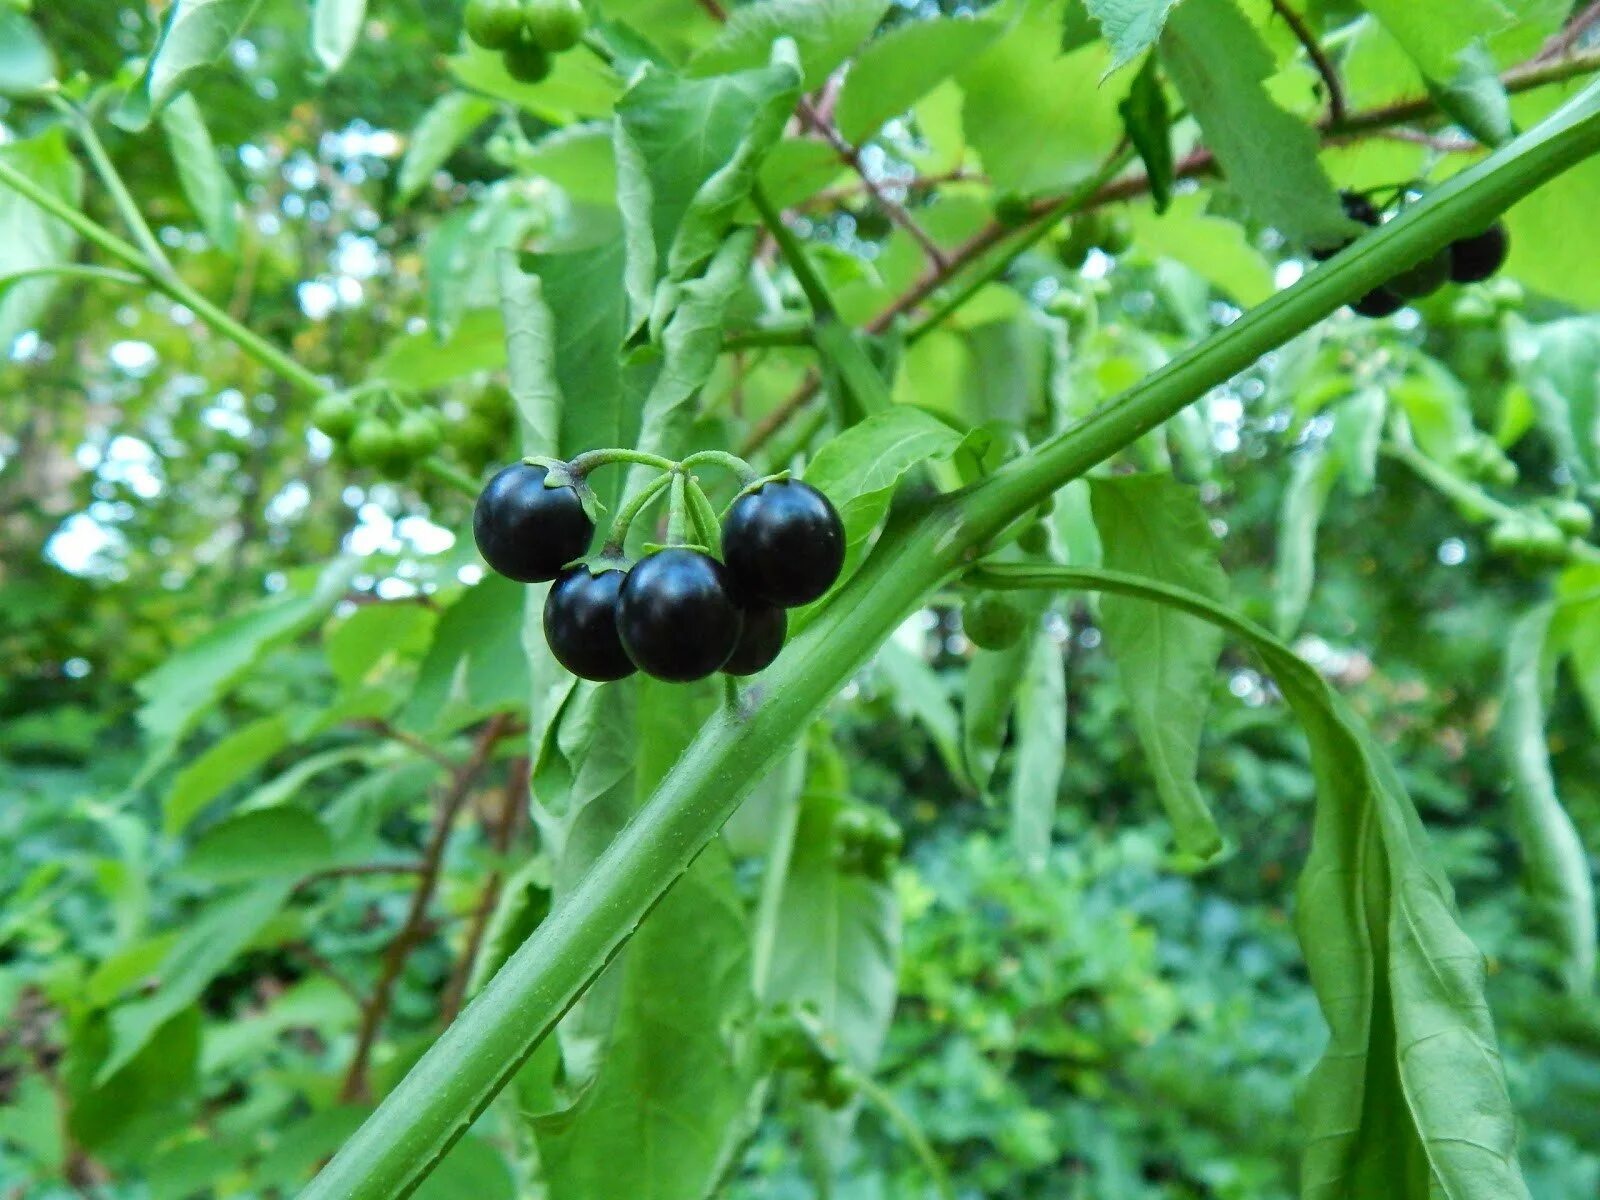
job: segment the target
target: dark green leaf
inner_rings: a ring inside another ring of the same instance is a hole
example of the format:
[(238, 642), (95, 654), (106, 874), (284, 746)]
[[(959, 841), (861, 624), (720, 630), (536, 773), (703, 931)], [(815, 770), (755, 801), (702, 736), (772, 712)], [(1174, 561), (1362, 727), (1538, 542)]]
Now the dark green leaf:
[(223, 167), (198, 104), (192, 96), (186, 93), (175, 98), (160, 114), (160, 120), (186, 198), (212, 243), (229, 256), (236, 254), (238, 245), (240, 196), (232, 180)]
[(1135, 78), (1128, 95), (1119, 105), (1125, 128), (1145, 167), (1150, 183), (1151, 197), (1157, 214), (1164, 213), (1170, 205), (1174, 175), (1174, 161), (1171, 138), (1171, 113), (1157, 67), (1157, 56), (1153, 53), (1147, 57)]

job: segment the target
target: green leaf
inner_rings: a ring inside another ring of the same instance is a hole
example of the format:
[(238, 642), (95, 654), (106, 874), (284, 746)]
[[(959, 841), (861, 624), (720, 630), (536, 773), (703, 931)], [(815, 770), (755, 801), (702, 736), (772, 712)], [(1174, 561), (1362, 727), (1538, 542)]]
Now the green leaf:
[(763, 157), (778, 141), (799, 94), (799, 67), (779, 53), (771, 66), (707, 79), (683, 79), (658, 69), (646, 68), (616, 106), (619, 198), (626, 233), (628, 294), (635, 328), (655, 314), (655, 290), (659, 281), (677, 282), (697, 274), (721, 245), (740, 208), (746, 203)]
[(1317, 160), (1319, 141), (1310, 127), (1278, 106), (1262, 84), (1277, 70), (1273, 58), (1254, 28), (1231, 0), (1186, 0), (1171, 13), (1161, 44), (1169, 75), (1200, 126), (1231, 189), (1256, 219), (1273, 226), (1292, 240), (1309, 245), (1338, 244), (1356, 228), (1344, 214), (1335, 191)]
[(1114, 52), (1113, 69), (1124, 65), (1151, 48), (1159, 37), (1168, 14), (1179, 0), (1087, 0), (1086, 7), (1101, 27)]
[(1549, 439), (1561, 461), (1581, 484), (1600, 481), (1600, 319), (1579, 315), (1532, 326), (1517, 318), (1506, 323), (1508, 352), (1519, 378), (1532, 401), (1538, 426)]
[(1136, 149), (1148, 175), (1153, 206), (1157, 214), (1164, 213), (1170, 205), (1174, 175), (1174, 161), (1171, 136), (1172, 118), (1166, 94), (1157, 69), (1157, 56), (1150, 54), (1135, 77), (1129, 93), (1118, 107), (1130, 140)]
[(23, 13), (12, 8), (0, 7), (0, 96), (26, 97), (38, 94), (54, 80), (57, 68), (53, 53), (34, 25)]
[(610, 126), (599, 122), (572, 125), (551, 131), (517, 157), (517, 166), (522, 173), (547, 179), (562, 189), (571, 201), (609, 207), (615, 203), (617, 190), (617, 173), (614, 140)]
[(186, 93), (175, 98), (160, 114), (160, 121), (185, 196), (211, 242), (230, 257), (238, 252), (240, 196), (235, 184), (222, 165), (197, 101)]
[(873, 137), (885, 122), (907, 111), (934, 88), (980, 56), (1006, 31), (1003, 22), (964, 15), (906, 22), (868, 44), (852, 65), (839, 96), (835, 117), (841, 136), (854, 145)]
[[(1484, 990), (1484, 958), (1461, 928), (1448, 881), (1430, 857), (1422, 824), (1391, 763), (1345, 702), (1316, 670), (1265, 631), (1193, 591), (1121, 572), (1019, 568), (1018, 580), (1115, 593), (1173, 607), (1244, 639), (1261, 656), (1308, 736), (1318, 789), (1311, 850), (1297, 890), (1296, 930), (1331, 1037), (1303, 1092), (1302, 1116), (1307, 1128), (1301, 1194), (1318, 1200), (1378, 1196), (1407, 1200), (1529, 1200), (1515, 1153), (1516, 1125)], [(994, 586), (1001, 568), (983, 571), (981, 582)]]
[(491, 308), (468, 311), (442, 341), (437, 330), (395, 336), (370, 367), (371, 379), (390, 381), (407, 389), (433, 390), (466, 376), (502, 369), (506, 362), (505, 334), (500, 314)]
[(282, 716), (275, 714), (247, 724), (229, 733), (184, 766), (177, 774), (163, 804), (163, 827), (168, 834), (180, 833), (203, 808), (230, 786), (243, 780), (284, 748), (290, 740), (289, 722)]
[(247, 26), (261, 0), (176, 0), (146, 68), (145, 90), (150, 112), (159, 112), (176, 95), (189, 87), (197, 76), (218, 60)]
[(1013, 646), (999, 650), (976, 650), (966, 673), (964, 702), (962, 707), (963, 757), (967, 774), (980, 790), (988, 788), (1006, 738), (1013, 706), (1019, 703), (1017, 684), (1033, 656), (1034, 630), (1045, 607), (1045, 599), (1029, 597), (1016, 601), (1029, 617), (1030, 634), (1019, 639)]
[(1512, 626), (1506, 648), (1504, 701), (1499, 728), (1508, 762), (1513, 817), (1524, 866), (1524, 884), (1537, 922), (1554, 942), (1565, 989), (1576, 995), (1589, 995), (1595, 982), (1597, 936), (1595, 887), (1583, 841), (1557, 794), (1545, 733), (1545, 699), (1554, 670), (1547, 642), (1555, 606), (1545, 605), (1530, 611)]
[(1427, 80), (1429, 93), (1445, 113), (1470, 134), (1486, 145), (1499, 146), (1511, 140), (1515, 132), (1508, 94), (1499, 77), (1496, 63), (1487, 50), (1480, 46), (1472, 46), (1461, 54), (1456, 71), (1445, 81)]
[(425, 735), (444, 727), (458, 727), (489, 714), (526, 707), (530, 691), (528, 667), (520, 636), (525, 589), (509, 580), (492, 574), (460, 596), (440, 618), (429, 650), (419, 669), (415, 689), (399, 721), (406, 728)]
[(298, 879), (333, 865), (335, 858), (333, 841), (326, 827), (307, 811), (295, 807), (284, 806), (241, 813), (209, 828), (191, 847), (184, 859), (183, 873), (195, 879), (222, 885), (272, 879)]
[(396, 660), (419, 658), (426, 652), (438, 620), (436, 611), (419, 603), (405, 602), (364, 604), (329, 628), (323, 637), (323, 649), (330, 668), (343, 689), (352, 691), (371, 681)]
[(1062, 648), (1043, 630), (1032, 637), (1016, 705), (1016, 746), (1009, 791), (1011, 845), (1020, 862), (1030, 871), (1043, 870), (1050, 846), (1054, 817), (1066, 764), (1067, 718), (1067, 694)]
[(797, 44), (806, 90), (817, 89), (873, 31), (889, 7), (889, 0), (766, 0), (736, 7), (715, 39), (692, 58), (691, 73), (704, 77), (765, 65), (769, 60), (775, 40), (787, 37)]
[(461, 91), (452, 91), (442, 96), (431, 105), (413, 131), (398, 173), (396, 188), (396, 203), (403, 206), (415, 197), (430, 181), (435, 173), (467, 138), (496, 111), (491, 100)]
[(938, 675), (925, 660), (896, 641), (891, 640), (883, 645), (873, 662), (879, 677), (886, 687), (894, 707), (904, 718), (915, 721), (929, 737), (951, 777), (963, 786), (971, 786), (962, 752), (961, 725), (945, 686)]
[(336, 72), (343, 66), (358, 43), (366, 18), (367, 0), (313, 0), (312, 19), (312, 46), (317, 57), (327, 71)]
[[(1194, 859), (1209, 860), (1223, 845), (1215, 821), (1195, 782), (1201, 731), (1209, 706), (1212, 678), (1221, 647), (1221, 635), (1209, 625), (1160, 605), (1109, 597), (1102, 605), (1101, 622), (1139, 736), (1181, 852)], [(1226, 582), (1216, 558), (1215, 539), (1196, 494), (1164, 474), (1092, 479), (1092, 505), (1106, 568), (1170, 580), (1216, 600), (1226, 595)]]
[(1297, 632), (1309, 600), (1315, 579), (1317, 534), (1326, 502), (1341, 467), (1340, 458), (1325, 441), (1301, 449), (1294, 461), (1280, 510), (1277, 538), (1277, 559), (1273, 581), (1273, 627), (1278, 636), (1288, 638)]
[(549, 913), (552, 897), (549, 862), (540, 857), (528, 860), (505, 881), (486, 929), (481, 951), (473, 966), (467, 995), (475, 995), (493, 976)]
[(93, 1076), (98, 1086), (106, 1083), (136, 1058), (168, 1021), (194, 1006), (209, 983), (246, 948), (283, 906), (293, 887), (292, 881), (280, 880), (255, 885), (210, 903), (198, 913), (190, 916), (159, 970), (155, 988), (149, 995), (114, 1009), (111, 1014), (111, 1049)]
[(1362, 4), (1406, 50), (1427, 79), (1447, 80), (1455, 77), (1460, 57), (1478, 40), (1509, 24), (1509, 14), (1497, 0), (1362, 0)]
[(84, 1014), (73, 1028), (61, 1080), (66, 1096), (66, 1129), (73, 1143), (83, 1151), (112, 1162), (133, 1164), (144, 1161), (150, 1146), (183, 1126), (200, 1099), (198, 1068), (202, 1020), (198, 1010), (173, 1013), (135, 1052), (108, 1069), (115, 1037), (103, 1013)]
[(1206, 197), (1199, 192), (1175, 196), (1164, 216), (1142, 206), (1131, 207), (1129, 214), (1133, 227), (1135, 244), (1146, 254), (1172, 259), (1195, 272), (1241, 306), (1249, 307), (1271, 296), (1275, 289), (1272, 268), (1239, 223), (1206, 213)]
[(171, 656), (165, 663), (136, 682), (135, 689), (143, 701), (137, 720), (152, 744), (151, 754), (140, 774), (140, 782), (146, 780), (175, 753), (178, 743), (211, 708), (271, 650), (317, 624), (345, 594), (359, 563), (341, 558), (319, 572), (303, 571), (293, 574), (281, 593), (232, 618), (226, 619)]
[[(70, 263), (78, 238), (73, 230), (9, 188), (0, 188), (0, 277)], [(64, 129), (58, 128), (30, 139), (0, 145), (0, 159), (64, 202), (77, 208), (82, 196), (82, 173), (67, 145)], [(0, 290), (0, 348), (7, 352), (17, 335), (32, 327), (44, 312), (59, 285), (57, 280), (48, 277), (28, 280)]]
[(996, 191), (1026, 196), (1063, 190), (1094, 175), (1123, 134), (1116, 89), (1098, 83), (1111, 61), (1107, 46), (1096, 43), (1063, 56), (1060, 52), (1061, 6), (1060, 2), (1011, 4), (1006, 11), (1016, 17), (1004, 35), (958, 77), (964, 92), (962, 123), (968, 145), (978, 153)]
[(515, 104), (553, 125), (565, 124), (576, 118), (608, 117), (622, 89), (621, 77), (595, 55), (582, 52), (555, 55), (550, 76), (535, 85), (522, 84), (505, 73), (501, 53), (485, 50), (467, 40), (461, 53), (447, 60), (453, 77), (465, 88), (497, 100)]

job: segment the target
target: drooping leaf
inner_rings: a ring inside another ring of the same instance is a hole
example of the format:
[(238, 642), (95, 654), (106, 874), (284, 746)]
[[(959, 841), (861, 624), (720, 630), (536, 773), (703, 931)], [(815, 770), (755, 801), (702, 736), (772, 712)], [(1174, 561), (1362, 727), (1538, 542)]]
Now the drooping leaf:
[(1274, 631), (1281, 637), (1292, 637), (1297, 631), (1310, 598), (1315, 578), (1317, 533), (1327, 499), (1339, 472), (1340, 458), (1325, 441), (1302, 449), (1294, 460), (1279, 516), (1276, 563), (1273, 584)]
[(151, 114), (159, 112), (173, 97), (190, 86), (195, 78), (223, 55), (248, 24), (261, 0), (176, 0), (170, 11), (156, 47), (147, 64), (144, 89)]
[(1039, 630), (1031, 640), (1017, 701), (1015, 753), (1009, 789), (1011, 843), (1017, 857), (1030, 871), (1042, 870), (1049, 852), (1054, 817), (1066, 763), (1067, 707), (1066, 678), (1061, 648), (1047, 632)]
[(281, 714), (273, 714), (233, 730), (184, 766), (177, 774), (163, 804), (163, 826), (168, 833), (181, 832), (204, 807), (229, 787), (243, 780), (286, 746), (290, 737), (289, 724)]
[(31, 21), (21, 12), (9, 7), (0, 8), (0, 96), (26, 97), (37, 94), (56, 77), (56, 63), (50, 48)]
[(494, 103), (482, 97), (459, 91), (451, 91), (440, 97), (426, 112), (411, 135), (397, 178), (396, 203), (403, 205), (415, 197), (429, 182), (432, 177), (468, 136), (494, 113)]
[(1174, 161), (1171, 138), (1171, 112), (1157, 67), (1157, 56), (1151, 54), (1135, 77), (1128, 95), (1118, 106), (1130, 140), (1138, 152), (1149, 179), (1151, 196), (1157, 214), (1164, 213), (1170, 205), (1174, 173)]
[(1510, 140), (1515, 132), (1508, 94), (1499, 77), (1496, 62), (1482, 46), (1472, 46), (1460, 54), (1456, 71), (1445, 80), (1428, 79), (1428, 90), (1442, 110), (1471, 135), (1488, 146), (1499, 146)]
[(1461, 55), (1478, 40), (1504, 27), (1509, 21), (1509, 12), (1496, 0), (1362, 0), (1362, 4), (1406, 50), (1426, 77), (1433, 80), (1448, 80), (1455, 77)]
[[(1221, 646), (1221, 633), (1205, 623), (1159, 605), (1108, 597), (1102, 604), (1102, 625), (1137, 732), (1182, 853), (1199, 860), (1209, 859), (1222, 848), (1221, 834), (1195, 782), (1201, 731), (1209, 705), (1212, 677)], [(1196, 494), (1164, 474), (1092, 479), (1092, 506), (1106, 568), (1170, 580), (1217, 600), (1226, 593), (1226, 583), (1216, 557), (1215, 540)]]
[(1600, 320), (1580, 315), (1533, 326), (1518, 320), (1508, 323), (1508, 347), (1512, 361), (1532, 403), (1537, 423), (1555, 449), (1563, 464), (1581, 483), (1600, 481)]
[(331, 73), (340, 69), (358, 44), (366, 18), (367, 0), (313, 0), (312, 19), (312, 41), (313, 49), (324, 68)]
[(1162, 54), (1172, 80), (1203, 131), (1229, 185), (1254, 217), (1307, 246), (1338, 244), (1357, 229), (1344, 214), (1334, 189), (1317, 159), (1318, 141), (1310, 127), (1278, 106), (1262, 84), (1276, 69), (1270, 52), (1232, 0), (1187, 0), (1173, 10), (1161, 40)]
[(889, 0), (765, 0), (733, 8), (729, 19), (712, 42), (697, 53), (691, 63), (692, 73), (702, 76), (724, 74), (766, 64), (771, 56), (773, 43), (780, 38), (791, 38), (797, 45), (807, 90), (817, 89), (873, 31), (889, 6)]
[[(28, 271), (65, 265), (71, 261), (78, 237), (71, 227), (47, 215), (42, 209), (9, 188), (0, 188), (0, 278)], [(73, 208), (79, 204), (82, 191), (82, 172), (68, 147), (64, 130), (57, 128), (33, 138), (0, 145), (0, 159)], [(12, 341), (36, 322), (54, 294), (59, 282), (50, 278), (36, 278), (0, 290), (0, 351), (9, 352)]]
[(1547, 640), (1555, 608), (1548, 605), (1530, 611), (1513, 624), (1506, 647), (1505, 692), (1500, 728), (1508, 764), (1513, 817), (1524, 866), (1524, 885), (1538, 923), (1555, 944), (1561, 977), (1568, 992), (1588, 996), (1595, 983), (1597, 933), (1595, 886), (1584, 845), (1556, 790), (1545, 732), (1546, 693), (1552, 665)]
[(907, 111), (932, 89), (976, 59), (1005, 31), (1004, 23), (993, 19), (958, 16), (904, 23), (869, 44), (855, 60), (841, 90), (835, 116), (841, 136), (855, 145), (873, 136), (889, 120)]
[(1114, 52), (1113, 69), (1129, 62), (1151, 48), (1159, 37), (1168, 14), (1179, 0), (1086, 0), (1086, 8), (1100, 25)]
[(106, 1069), (115, 1052), (115, 1031), (102, 1012), (85, 1013), (74, 1027), (63, 1069), (67, 1133), (80, 1149), (112, 1163), (137, 1163), (144, 1159), (150, 1146), (182, 1126), (200, 1100), (198, 1072), (202, 1022), (199, 1011), (176, 1012), (133, 1053)]
[(963, 754), (960, 720), (942, 681), (927, 661), (892, 639), (881, 648), (874, 662), (894, 707), (903, 717), (919, 724), (932, 742), (950, 776), (963, 786), (970, 786)]
[(231, 256), (238, 251), (240, 197), (237, 188), (220, 161), (198, 103), (189, 93), (177, 97), (161, 111), (160, 120), (186, 198), (212, 243)]

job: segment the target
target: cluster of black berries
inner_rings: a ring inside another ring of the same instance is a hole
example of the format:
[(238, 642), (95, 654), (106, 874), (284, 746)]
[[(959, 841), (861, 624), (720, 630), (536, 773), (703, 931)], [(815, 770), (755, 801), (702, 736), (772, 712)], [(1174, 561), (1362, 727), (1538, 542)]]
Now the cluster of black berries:
[[(1449, 282), (1460, 284), (1482, 282), (1494, 275), (1505, 263), (1509, 249), (1508, 232), (1503, 222), (1497, 221), (1480, 233), (1456, 240), (1434, 255), (1408, 268), (1354, 302), (1351, 309), (1364, 316), (1378, 318), (1390, 316), (1410, 302), (1431, 295)], [(1346, 215), (1364, 225), (1376, 227), (1382, 222), (1382, 214), (1366, 195), (1345, 191), (1341, 196)], [(1353, 243), (1353, 239), (1337, 246), (1313, 250), (1313, 256), (1320, 261), (1330, 258)]]
[(751, 486), (733, 502), (722, 524), (723, 562), (695, 546), (678, 545), (657, 549), (633, 565), (619, 559), (616, 549), (587, 560), (595, 529), (577, 484), (537, 463), (517, 463), (491, 478), (475, 506), (474, 533), (479, 550), (494, 571), (519, 582), (553, 581), (542, 622), (555, 659), (579, 677), (596, 681), (619, 680), (639, 671), (669, 682), (691, 682), (717, 673), (751, 676), (776, 659), (787, 635), (786, 610), (819, 599), (839, 577), (845, 554), (844, 528), (836, 509), (821, 492), (798, 480), (773, 479)]
[(516, 82), (535, 84), (549, 76), (553, 57), (580, 44), (587, 29), (587, 18), (580, 0), (468, 0), (464, 20), (467, 36), (482, 48), (500, 53), (505, 70)]

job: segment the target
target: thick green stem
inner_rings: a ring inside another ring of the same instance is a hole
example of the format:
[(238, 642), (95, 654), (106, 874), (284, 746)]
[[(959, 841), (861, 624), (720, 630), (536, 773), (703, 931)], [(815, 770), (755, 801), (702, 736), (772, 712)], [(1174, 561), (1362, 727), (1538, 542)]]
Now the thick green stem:
[(574, 475), (583, 477), (604, 466), (616, 463), (626, 463), (646, 466), (665, 472), (675, 470), (678, 464), (664, 457), (639, 450), (619, 448), (608, 448), (584, 452), (572, 459), (569, 466)]
[(983, 543), (1050, 493), (1119, 451), (1269, 351), (1458, 235), (1479, 229), (1534, 188), (1600, 149), (1600, 86), (1591, 86), (1570, 105), (1347, 251), (1035, 452), (972, 488), (896, 514), (870, 557), (769, 669), (748, 709), (714, 714), (644, 806), (526, 942), (305, 1191), (301, 1200), (397, 1200), (410, 1194), (488, 1104), (717, 832), (754, 782), (771, 769), (832, 696), (929, 594), (974, 558)]

